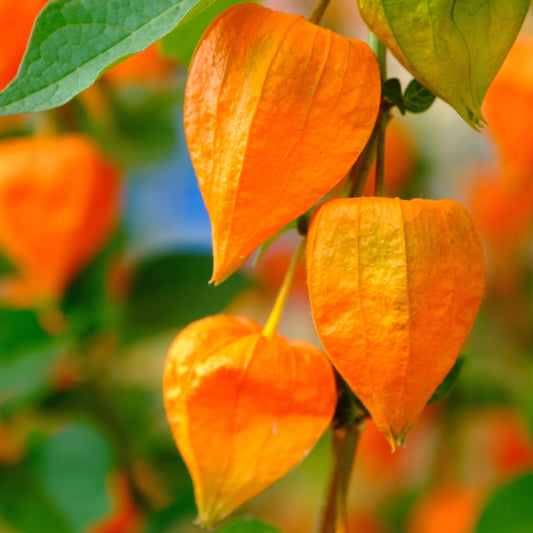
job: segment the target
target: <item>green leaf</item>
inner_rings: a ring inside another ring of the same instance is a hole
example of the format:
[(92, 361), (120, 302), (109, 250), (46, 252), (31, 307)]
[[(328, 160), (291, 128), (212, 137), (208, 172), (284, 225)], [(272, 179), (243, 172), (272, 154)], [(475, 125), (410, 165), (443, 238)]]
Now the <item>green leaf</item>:
[(0, 307), (0, 323), (2, 326), (0, 329), (0, 362), (5, 355), (15, 351), (19, 352), (31, 347), (48, 339), (48, 335), (44, 332), (39, 324), (37, 316), (34, 311), (27, 310), (9, 309)]
[(104, 85), (111, 113), (106, 114), (106, 120), (99, 120), (75, 101), (75, 108), (83, 124), (83, 130), (93, 137), (108, 154), (126, 168), (136, 168), (140, 166), (157, 162), (172, 152), (177, 146), (174, 123), (176, 111), (179, 106), (181, 98), (180, 91), (175, 87), (154, 90), (145, 86), (130, 86), (116, 90), (112, 86)]
[(4, 115), (46, 110), (63, 104), (92, 84), (104, 69), (118, 60), (141, 51), (179, 25), (189, 21), (209, 6), (212, 0), (114, 0), (110, 2), (99, 0), (54, 0), (48, 3), (37, 19), (27, 50), (16, 78), (0, 95), (0, 115)]
[(113, 464), (110, 445), (103, 435), (94, 428), (86, 424), (76, 423), (47, 438), (32, 458), (36, 476), (50, 499), (61, 512), (73, 532), (86, 531), (88, 525), (101, 519), (111, 512), (112, 506), (108, 492), (108, 483)]
[(47, 393), (52, 386), (52, 379), (53, 363), (63, 354), (65, 349), (63, 344), (59, 342), (48, 342), (22, 351), (2, 353), (0, 357), (0, 413), (10, 411), (30, 400), (35, 401), (36, 397)]
[(427, 89), (414, 78), (408, 85), (403, 96), (403, 101), (407, 110), (413, 113), (421, 113), (429, 109), (435, 100), (436, 96)]
[(425, 87), (451, 105), (473, 128), (483, 121), (480, 108), (483, 97), (517, 36), (529, 9), (530, 0), (436, 0), (425, 2), (418, 0), (358, 0), (361, 15), (371, 30), (394, 54), (397, 58)]
[(118, 302), (114, 302), (109, 293), (109, 277), (113, 262), (120, 256), (124, 243), (124, 235), (119, 227), (99, 252), (74, 279), (63, 298), (61, 308), (66, 316), (69, 336), (74, 338), (78, 342), (82, 343), (93, 335), (103, 331), (109, 331), (116, 327), (120, 320), (120, 306)]
[(279, 531), (271, 526), (255, 520), (249, 519), (244, 519), (237, 521), (230, 524), (217, 531), (217, 533), (280, 533)]
[(212, 270), (212, 258), (207, 256), (183, 255), (156, 257), (146, 262), (138, 267), (126, 308), (123, 329), (124, 341), (130, 341), (165, 330), (175, 329), (200, 318), (221, 312), (236, 294), (246, 286), (246, 280), (239, 274), (233, 276), (218, 288), (208, 284)]
[(382, 87), (382, 95), (393, 104), (397, 106), (402, 114), (405, 114), (406, 109), (403, 98), (400, 80), (396, 78), (392, 78), (387, 80)]
[(163, 39), (161, 43), (161, 49), (164, 54), (185, 66), (189, 65), (196, 46), (201, 37), (213, 20), (226, 9), (232, 6), (248, 0), (215, 0), (210, 6), (198, 16), (186, 23), (181, 25), (165, 37)]
[(457, 359), (454, 365), (449, 372), (442, 382), (437, 388), (430, 399), (428, 403), (433, 403), (441, 400), (445, 398), (450, 394), (456, 383), (466, 360), (466, 354), (460, 354)]
[[(4, 523), (12, 527), (14, 533), (75, 533), (69, 526), (59, 511), (50, 500), (38, 481), (25, 466), (5, 467), (0, 466), (0, 531), (4, 532)], [(7, 533), (12, 531), (8, 528)]]
[(514, 480), (510, 483), (498, 489), (489, 499), (482, 513), (476, 529), (474, 533), (531, 533), (533, 525), (533, 473), (528, 473)]

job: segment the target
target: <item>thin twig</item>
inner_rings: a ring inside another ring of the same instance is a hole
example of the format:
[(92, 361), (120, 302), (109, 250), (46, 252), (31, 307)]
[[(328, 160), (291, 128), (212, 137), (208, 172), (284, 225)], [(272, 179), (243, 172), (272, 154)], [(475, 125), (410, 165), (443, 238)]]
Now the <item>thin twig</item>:
[(320, 528), (319, 533), (347, 533), (347, 496), (350, 478), (356, 450), (362, 429), (362, 421), (355, 421), (357, 422), (342, 427), (333, 429), (332, 441), (334, 456), (334, 461), (333, 470), (328, 491), (327, 499)]
[(321, 21), (324, 14), (331, 0), (320, 0), (319, 3), (312, 12), (307, 19), (310, 22), (318, 25)]

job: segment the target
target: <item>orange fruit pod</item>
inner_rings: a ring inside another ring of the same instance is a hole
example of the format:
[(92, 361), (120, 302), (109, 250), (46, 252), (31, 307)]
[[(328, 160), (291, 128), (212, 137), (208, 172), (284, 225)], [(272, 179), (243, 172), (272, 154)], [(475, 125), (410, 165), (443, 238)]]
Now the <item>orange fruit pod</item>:
[(533, 35), (522, 34), (517, 40), (511, 49), (500, 70), (490, 86), (484, 101), (485, 114), (489, 127), (489, 131), (493, 136), (500, 148), (505, 165), (510, 167), (509, 177), (523, 179), (533, 175), (533, 134), (531, 128), (531, 120), (533, 105)]
[(365, 43), (337, 35), (297, 16), (269, 10), (256, 4), (245, 3), (232, 7), (220, 15), (204, 34), (194, 54), (186, 87), (184, 114), (185, 133), (192, 161), (212, 224), (214, 270), (211, 282), (220, 283), (241, 266), (254, 250), (288, 223), (306, 211), (339, 182), (357, 159), (371, 134), (380, 106), (380, 75), (376, 57)]
[(93, 256), (109, 236), (118, 215), (120, 182), (118, 171), (90, 139), (80, 135), (71, 134), (55, 137), (43, 137), (27, 138), (5, 141), (0, 144), (0, 250), (17, 268), (23, 280), (23, 285), (31, 294), (34, 303), (59, 300), (70, 281)]
[(434, 391), (452, 367), (477, 314), (484, 291), (484, 263), (481, 245), (468, 214), (459, 203), (449, 200), (407, 200), (384, 198), (364, 197), (329, 200), (318, 208), (310, 222), (307, 252), (308, 284), (315, 327), (332, 362), (368, 410), (378, 428), (388, 439), (392, 448), (402, 443)]
[(242, 504), (262, 491), (285, 474), (303, 458), (330, 424), (336, 405), (336, 387), (332, 368), (325, 354), (315, 346), (299, 341), (288, 341), (278, 336), (266, 337), (257, 324), (248, 319), (219, 315), (200, 320), (189, 325), (177, 336), (168, 353), (164, 369), (163, 386), (166, 412), (177, 445), (193, 481), (199, 522), (208, 526), (222, 519)]
[(175, 68), (172, 62), (168, 61), (159, 53), (157, 44), (154, 44), (142, 51), (130, 57), (112, 68), (105, 73), (105, 77), (111, 84), (122, 85), (147, 84), (154, 84), (168, 80)]
[(25, 51), (35, 19), (44, 6), (47, 4), (48, 0), (26, 0), (18, 2), (14, 2), (11, 0), (0, 0), (0, 90), (4, 89), (12, 80), (15, 76)]
[(533, 218), (533, 181), (525, 181), (518, 182), (508, 178), (506, 174), (498, 173), (490, 169), (480, 167), (475, 170), (475, 178), (472, 183), (470, 194), (470, 203), (472, 216), (481, 234), (494, 253), (495, 257), (502, 260), (506, 259), (511, 250), (518, 247), (524, 243), (530, 233), (531, 222)]
[(476, 525), (480, 515), (484, 498), (482, 493), (470, 488), (457, 485), (448, 485), (436, 488), (424, 496), (415, 506), (408, 517), (407, 524), (407, 533), (475, 533)]

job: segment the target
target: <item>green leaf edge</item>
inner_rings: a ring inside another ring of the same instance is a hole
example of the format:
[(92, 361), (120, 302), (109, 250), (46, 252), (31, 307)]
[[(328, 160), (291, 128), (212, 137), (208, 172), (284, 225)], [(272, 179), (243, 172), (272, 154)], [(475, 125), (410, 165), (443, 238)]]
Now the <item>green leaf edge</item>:
[[(142, 51), (177, 27), (190, 21), (210, 6), (214, 0), (183, 0), (175, 3), (170, 7), (133, 31), (126, 37), (105, 51), (80, 65), (75, 66), (72, 71), (48, 85), (28, 93), (24, 93), (28, 77), (27, 70), (34, 63), (29, 58), (34, 49), (40, 48), (50, 34), (41, 42), (36, 39), (40, 29), (40, 23), (50, 14), (63, 7), (70, 0), (53, 0), (46, 5), (37, 18), (25, 53), (18, 72), (16, 76), (4, 90), (0, 92), (0, 116), (15, 114), (48, 110), (63, 105), (94, 83), (99, 76), (111, 65)], [(183, 17), (176, 16), (172, 24), (166, 23), (162, 24), (151, 33), (152, 37), (142, 37), (142, 33), (147, 31), (156, 24), (159, 19), (169, 16), (174, 11), (178, 14), (183, 11)], [(75, 77), (80, 78), (70, 91), (64, 89), (68, 80)], [(62, 96), (54, 98), (60, 88)], [(51, 97), (43, 97), (43, 93), (52, 93)]]

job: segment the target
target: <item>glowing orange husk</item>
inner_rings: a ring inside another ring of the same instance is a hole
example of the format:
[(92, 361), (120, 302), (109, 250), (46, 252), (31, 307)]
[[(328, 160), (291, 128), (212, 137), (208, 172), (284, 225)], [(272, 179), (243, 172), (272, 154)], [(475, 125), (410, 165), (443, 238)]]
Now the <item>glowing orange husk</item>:
[(517, 180), (509, 178), (507, 174), (480, 167), (475, 170), (475, 178), (472, 182), (470, 197), (471, 213), (478, 229), (497, 259), (502, 260), (507, 258), (510, 251), (520, 246), (528, 237), (533, 217), (533, 180)]
[(406, 532), (411, 533), (473, 533), (481, 511), (484, 498), (482, 493), (473, 489), (457, 485), (447, 485), (435, 489), (424, 495), (414, 508), (408, 518)]
[(255, 249), (289, 222), (306, 211), (341, 180), (363, 149), (373, 129), (380, 103), (380, 75), (376, 57), (365, 43), (340, 36), (308, 22), (301, 17), (273, 11), (255, 4), (245, 3), (232, 7), (219, 16), (203, 36), (194, 54), (186, 87), (184, 115), (185, 131), (191, 157), (212, 224), (214, 265), (213, 281), (218, 284), (240, 267)]
[(331, 422), (336, 403), (336, 390), (332, 367), (324, 354), (318, 348), (303, 342), (286, 340), (279, 336), (265, 337), (258, 325), (248, 319), (219, 315), (200, 320), (188, 326), (177, 336), (168, 353), (163, 380), (165, 407), (176, 443), (192, 477), (200, 523), (208, 526), (220, 520), (284, 475), (306, 455)]
[(117, 65), (105, 73), (105, 77), (110, 83), (120, 85), (126, 85), (152, 83), (156, 83), (168, 80), (175, 67), (172, 62), (168, 61), (159, 53), (157, 45), (155, 44), (150, 46), (141, 52), (130, 57)]
[(481, 245), (468, 214), (460, 204), (450, 200), (406, 200), (383, 198), (351, 198), (326, 201), (315, 213), (310, 222), (307, 253), (308, 281), (314, 323), (323, 344), (334, 365), (369, 411), (377, 427), (388, 439), (392, 446), (402, 443), (434, 391), (450, 370), (475, 319), (484, 291), (484, 265)]
[(48, 0), (26, 0), (15, 2), (11, 0), (0, 0), (0, 91), (15, 77), (28, 42), (34, 21), (40, 11), (46, 4)]
[(118, 215), (120, 182), (118, 171), (102, 154), (93, 142), (84, 136), (71, 134), (55, 137), (39, 137), (5, 141), (0, 144), (0, 249), (13, 263), (38, 300), (56, 300), (60, 298), (69, 282), (92, 257), (103, 244), (113, 228)]
[(531, 124), (533, 105), (533, 35), (522, 34), (517, 40), (511, 49), (499, 72), (490, 86), (484, 101), (485, 115), (489, 126), (489, 130), (500, 147), (505, 165), (511, 167), (511, 171), (505, 172), (508, 178), (530, 179), (533, 174), (533, 135)]

